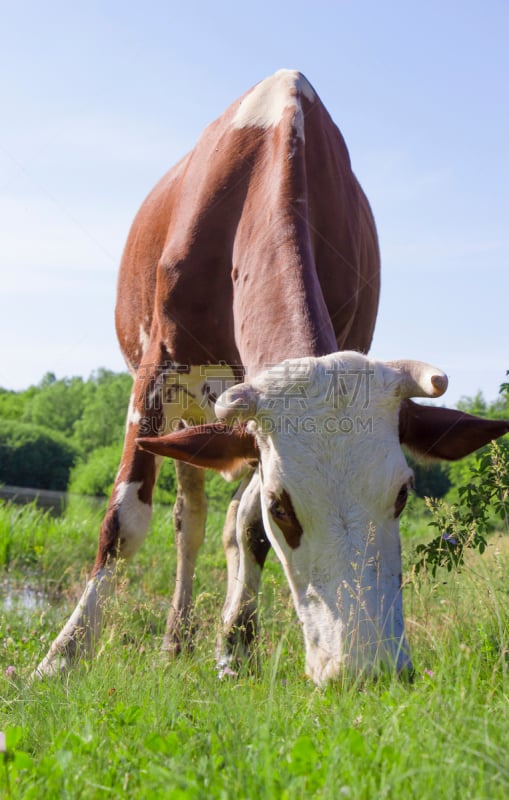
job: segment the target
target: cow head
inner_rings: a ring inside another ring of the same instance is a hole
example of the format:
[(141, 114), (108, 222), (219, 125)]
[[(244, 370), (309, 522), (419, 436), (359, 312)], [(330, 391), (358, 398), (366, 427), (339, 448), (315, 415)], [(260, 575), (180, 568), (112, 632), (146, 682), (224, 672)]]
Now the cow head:
[(450, 410), (414, 404), (409, 397), (438, 397), (447, 389), (447, 378), (440, 370), (415, 361), (382, 363), (350, 351), (321, 357), (308, 357), (286, 361), (261, 373), (249, 383), (237, 385), (222, 394), (216, 404), (216, 414), (221, 423), (190, 428), (157, 439), (139, 440), (142, 447), (205, 467), (231, 471), (247, 461), (259, 461), (262, 511), (267, 535), (284, 568), (305, 636), (307, 673), (320, 685), (345, 668), (353, 672), (377, 670), (383, 663), (398, 672), (411, 666), (403, 619), (399, 522), (412, 482), (412, 473), (401, 450), (401, 442), (425, 457), (459, 458), (509, 429), (509, 424), (483, 420)]

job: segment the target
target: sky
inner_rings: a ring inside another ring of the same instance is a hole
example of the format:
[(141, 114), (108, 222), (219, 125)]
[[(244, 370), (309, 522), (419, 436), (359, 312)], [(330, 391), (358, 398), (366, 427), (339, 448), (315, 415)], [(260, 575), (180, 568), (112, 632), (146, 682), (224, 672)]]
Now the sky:
[(39, 382), (49, 370), (59, 377), (90, 374), (96, 368), (124, 369), (113, 325), (117, 268), (130, 224), (144, 197), (164, 172), (193, 146), (204, 127), (253, 84), (283, 67), (301, 70), (311, 82), (347, 140), (354, 170), (372, 205), (378, 228), (382, 258), (382, 296), (371, 355), (387, 360), (413, 358), (432, 363), (449, 374), (448, 405), (481, 391), (489, 402), (494, 399), (509, 367), (508, 337), (509, 327), (509, 3), (505, 0), (454, 1), (374, 0), (218, 2), (41, 2), (4, 0), (0, 10), (0, 387), (19, 390)]

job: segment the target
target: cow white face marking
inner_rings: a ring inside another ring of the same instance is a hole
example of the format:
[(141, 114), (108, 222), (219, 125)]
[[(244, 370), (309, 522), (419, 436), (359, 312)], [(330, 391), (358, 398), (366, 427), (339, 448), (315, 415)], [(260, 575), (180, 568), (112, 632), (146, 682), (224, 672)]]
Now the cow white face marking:
[(285, 570), (305, 636), (307, 673), (320, 685), (346, 667), (354, 672), (377, 669), (382, 662), (399, 671), (410, 664), (403, 620), (399, 520), (413, 476), (401, 450), (398, 432), (399, 407), (404, 389), (400, 373), (394, 368), (352, 352), (322, 357), (289, 360), (257, 376), (246, 389), (236, 387), (215, 405), (220, 418), (222, 408), (233, 408), (240, 413), (243, 404), (259, 446), (262, 511), (267, 534)]
[(277, 126), (281, 120), (286, 109), (290, 108), (295, 111), (294, 126), (299, 136), (303, 139), (304, 133), (304, 121), (302, 113), (300, 98), (302, 94), (313, 103), (316, 96), (311, 86), (304, 76), (294, 70), (280, 70), (270, 77), (259, 83), (247, 96), (241, 103), (233, 119), (234, 128), (259, 127), (266, 129)]

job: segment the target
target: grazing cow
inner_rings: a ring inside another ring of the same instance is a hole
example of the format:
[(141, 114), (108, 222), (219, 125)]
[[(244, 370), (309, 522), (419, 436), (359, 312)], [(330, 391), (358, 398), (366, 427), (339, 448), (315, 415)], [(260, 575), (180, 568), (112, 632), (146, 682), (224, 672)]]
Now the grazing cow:
[(223, 635), (218, 654), (222, 668), (252, 642), (256, 629), (256, 600), (262, 568), (270, 543), (281, 560), (304, 631), (307, 672), (318, 685), (345, 669), (374, 671), (384, 662), (398, 671), (410, 665), (402, 610), (399, 520), (413, 479), (399, 443), (427, 457), (458, 459), (509, 429), (509, 423), (481, 420), (455, 411), (414, 404), (409, 397), (440, 397), (448, 383), (442, 371), (414, 361), (382, 363), (368, 357), (379, 297), (379, 256), (376, 231), (369, 204), (353, 173), (344, 140), (308, 81), (298, 72), (282, 70), (254, 87), (205, 130), (196, 147), (161, 180), (142, 205), (129, 235), (119, 274), (116, 322), (120, 344), (134, 379), (122, 458), (109, 506), (102, 524), (96, 561), (80, 602), (36, 672), (51, 675), (91, 649), (100, 631), (105, 600), (111, 591), (117, 558), (130, 558), (141, 544), (149, 527), (152, 494), (162, 455), (176, 458), (178, 493), (174, 516), (177, 550), (176, 587), (162, 647), (177, 653), (186, 641), (196, 556), (204, 535), (206, 508), (203, 466), (243, 477), (229, 508), (223, 535), (228, 572)]

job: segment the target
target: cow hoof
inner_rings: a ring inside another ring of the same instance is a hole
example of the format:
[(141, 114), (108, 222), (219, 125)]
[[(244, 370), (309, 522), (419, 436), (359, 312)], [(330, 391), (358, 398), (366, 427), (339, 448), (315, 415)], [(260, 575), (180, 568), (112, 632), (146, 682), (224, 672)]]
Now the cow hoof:
[(217, 671), (219, 680), (232, 679), (238, 677), (238, 672), (232, 669), (233, 660), (232, 656), (224, 656), (217, 661), (216, 666)]
[(219, 680), (222, 680), (230, 678), (237, 678), (238, 674), (228, 666), (218, 669), (218, 676)]
[(43, 659), (37, 667), (31, 674), (29, 678), (29, 683), (31, 684), (36, 681), (40, 681), (47, 678), (53, 678), (61, 676), (67, 672), (70, 667), (66, 658), (62, 656), (58, 656), (50, 659), (48, 658)]
[(193, 635), (191, 631), (189, 631), (184, 634), (167, 636), (164, 637), (160, 650), (170, 658), (174, 658), (178, 656), (182, 653), (191, 653), (194, 649)]
[(182, 651), (182, 643), (179, 641), (169, 641), (163, 640), (161, 647), (161, 652), (167, 656), (171, 658), (177, 657)]

